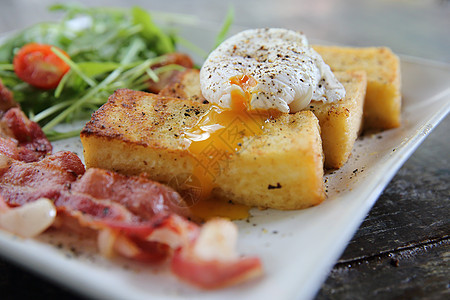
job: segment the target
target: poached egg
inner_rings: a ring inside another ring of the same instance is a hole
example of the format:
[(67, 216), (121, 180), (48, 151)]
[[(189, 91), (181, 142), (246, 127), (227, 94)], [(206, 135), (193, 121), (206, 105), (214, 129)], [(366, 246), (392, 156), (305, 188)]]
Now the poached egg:
[[(242, 150), (252, 137), (262, 134), (267, 121), (282, 113), (295, 113), (307, 107), (312, 100), (327, 102), (337, 101), (345, 96), (345, 90), (318, 53), (309, 46), (306, 37), (301, 33), (285, 29), (255, 29), (243, 31), (228, 39), (210, 54), (200, 71), (200, 83), (203, 96), (212, 104), (207, 112), (201, 116), (194, 126), (185, 130), (184, 137), (188, 144), (188, 150), (196, 160), (190, 184), (196, 187), (196, 197), (200, 200), (210, 199), (210, 195), (215, 186), (216, 179), (227, 166), (228, 157)], [(222, 205), (215, 209), (221, 200), (215, 199), (211, 201), (200, 201), (193, 207), (194, 211), (210, 212), (214, 210), (223, 213), (226, 206)], [(221, 215), (235, 219), (248, 217), (248, 207), (234, 205), (233, 212)]]
[(278, 110), (284, 113), (294, 113), (307, 107), (311, 100), (327, 102), (337, 101), (345, 96), (345, 90), (318, 53), (309, 46), (306, 36), (302, 33), (290, 30), (277, 28), (268, 28), (266, 29), (252, 29), (241, 32), (228, 39), (212, 51), (200, 71), (201, 90), (206, 100), (223, 108), (232, 108), (233, 93), (240, 93), (246, 96), (248, 110)]

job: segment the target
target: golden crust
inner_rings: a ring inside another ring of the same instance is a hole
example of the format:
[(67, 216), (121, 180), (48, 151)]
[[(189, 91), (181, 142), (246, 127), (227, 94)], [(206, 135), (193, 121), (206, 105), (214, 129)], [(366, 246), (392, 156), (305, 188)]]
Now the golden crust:
[(335, 72), (336, 77), (344, 86), (346, 90), (346, 97), (338, 101), (331, 103), (326, 103), (313, 101), (308, 108), (316, 115), (319, 120), (325, 160), (325, 168), (341, 168), (349, 158), (355, 142), (361, 130), (365, 91), (367, 79), (365, 71), (349, 71), (347, 72)]
[[(187, 144), (182, 135), (184, 129), (192, 126), (207, 109), (210, 105), (201, 103), (128, 90), (118, 90), (109, 99), (92, 117), (81, 133), (85, 160), (87, 167), (95, 167), (113, 170), (120, 173), (133, 175), (145, 173), (150, 178), (168, 184), (175, 178), (182, 180), (192, 174), (196, 160), (187, 149)], [(213, 196), (229, 199), (234, 202), (254, 206), (281, 209), (296, 209), (308, 207), (322, 202), (325, 197), (323, 182), (323, 159), (319, 125), (316, 117), (309, 111), (292, 114), (286, 114), (272, 120), (266, 124), (263, 134), (244, 139), (242, 149), (227, 159), (215, 179), (215, 186)]]
[[(367, 80), (365, 71), (350, 71), (346, 72), (335, 72), (337, 78), (344, 86), (346, 90), (346, 98), (333, 103), (312, 102), (308, 109), (312, 111), (318, 118), (320, 123), (325, 163), (325, 168), (340, 168), (348, 160), (355, 141), (361, 129), (362, 117)], [(198, 99), (205, 99), (201, 95), (199, 72), (198, 70), (190, 69), (184, 71), (179, 77), (180, 82), (173, 82), (164, 89), (164, 95), (169, 94), (178, 98), (199, 101)]]
[(315, 45), (313, 47), (330, 67), (333, 72), (338, 71), (345, 71), (364, 70), (367, 74), (367, 88), (365, 100), (364, 115), (364, 129), (387, 129), (399, 127), (401, 123), (401, 88), (400, 59), (391, 50), (385, 47), (375, 47), (359, 48), (328, 46), (321, 46)]

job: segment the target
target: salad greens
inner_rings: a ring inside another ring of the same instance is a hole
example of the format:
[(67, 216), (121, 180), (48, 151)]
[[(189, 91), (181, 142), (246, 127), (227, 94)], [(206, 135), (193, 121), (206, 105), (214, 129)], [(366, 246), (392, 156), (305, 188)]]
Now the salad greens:
[[(56, 132), (55, 126), (62, 123), (88, 118), (93, 111), (106, 102), (109, 95), (119, 88), (127, 88), (137, 90), (146, 90), (149, 80), (157, 82), (160, 74), (181, 67), (177, 65), (165, 65), (158, 68), (165, 59), (165, 54), (176, 51), (176, 47), (180, 40), (182, 44), (189, 47), (189, 42), (179, 37), (173, 32), (166, 33), (163, 29), (157, 26), (148, 12), (138, 7), (128, 9), (106, 8), (88, 8), (81, 6), (60, 4), (52, 6), (50, 10), (64, 13), (62, 21), (54, 23), (41, 23), (26, 29), (12, 36), (0, 46), (0, 78), (6, 86), (12, 90), (16, 101), (20, 103), (26, 114), (34, 121), (39, 122), (47, 136), (53, 140), (79, 135), (79, 130), (71, 132)], [(53, 45), (52, 51), (70, 66), (70, 71), (66, 73), (55, 90), (39, 90), (24, 82), (15, 74), (12, 62), (15, 54), (21, 47), (31, 42)], [(224, 39), (233, 19), (233, 12), (230, 9), (221, 30), (215, 42), (219, 43)], [(70, 58), (66, 57), (58, 48), (64, 50)]]

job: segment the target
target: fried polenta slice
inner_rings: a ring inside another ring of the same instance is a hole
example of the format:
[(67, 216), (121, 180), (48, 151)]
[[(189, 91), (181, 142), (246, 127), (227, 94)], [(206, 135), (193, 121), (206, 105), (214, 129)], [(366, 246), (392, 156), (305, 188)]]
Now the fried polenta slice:
[(376, 47), (358, 48), (331, 46), (323, 46), (315, 45), (313, 47), (330, 67), (333, 72), (340, 71), (364, 70), (367, 74), (367, 87), (364, 110), (364, 129), (375, 129), (379, 130), (395, 128), (401, 126), (401, 85), (400, 62), (399, 58), (389, 49), (385, 47)]
[[(91, 119), (81, 132), (81, 140), (83, 144), (86, 166), (108, 169), (127, 175), (147, 174), (153, 180), (170, 184), (173, 180), (182, 181), (193, 174), (194, 168), (198, 160), (188, 151), (188, 142), (182, 137), (185, 129), (193, 126), (211, 105), (202, 103), (124, 89), (116, 91), (102, 107), (93, 114)], [(242, 148), (222, 161), (220, 172), (216, 172), (212, 195), (245, 205), (286, 210), (304, 208), (318, 204), (325, 199), (323, 179), (323, 154), (318, 120), (310, 110), (293, 114), (283, 114), (267, 122), (262, 133), (244, 138)]]
[(366, 89), (366, 73), (363, 71), (350, 71), (348, 72), (334, 72), (335, 76), (343, 85), (346, 91), (345, 98), (332, 103), (326, 103), (315, 101), (311, 102), (308, 109), (312, 111), (319, 120), (325, 160), (325, 167), (336, 169), (342, 167), (347, 161), (353, 148), (355, 142), (358, 137), (362, 127), (362, 121), (364, 100)]
[[(343, 84), (346, 91), (346, 97), (334, 103), (326, 103), (313, 101), (308, 108), (316, 115), (319, 120), (326, 168), (339, 168), (345, 164), (349, 157), (352, 149), (361, 129), (362, 118), (367, 79), (365, 71), (351, 71), (347, 72), (336, 72), (335, 75), (339, 81)], [(188, 69), (179, 74), (178, 81), (174, 80), (162, 90), (160, 94), (185, 99), (193, 100), (204, 99), (201, 92), (199, 75), (199, 71), (194, 69)]]

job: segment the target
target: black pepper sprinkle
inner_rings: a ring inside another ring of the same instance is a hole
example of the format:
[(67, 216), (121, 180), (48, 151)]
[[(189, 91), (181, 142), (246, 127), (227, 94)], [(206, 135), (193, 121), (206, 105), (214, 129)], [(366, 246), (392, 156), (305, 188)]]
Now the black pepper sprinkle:
[(281, 184), (279, 182), (275, 185), (273, 185), (269, 184), (268, 187), (269, 190), (274, 189), (278, 189), (282, 188)]

